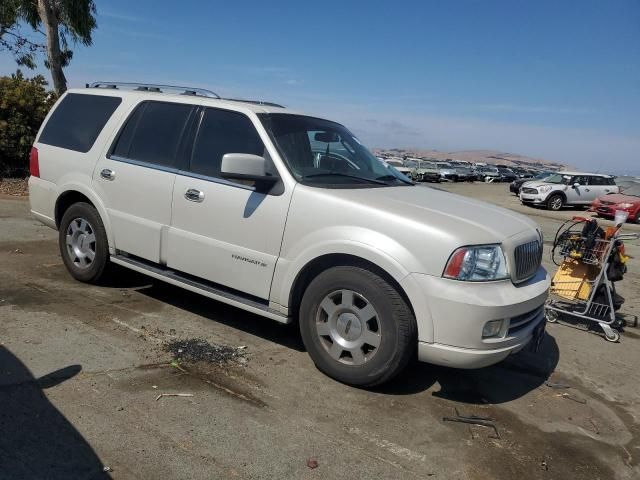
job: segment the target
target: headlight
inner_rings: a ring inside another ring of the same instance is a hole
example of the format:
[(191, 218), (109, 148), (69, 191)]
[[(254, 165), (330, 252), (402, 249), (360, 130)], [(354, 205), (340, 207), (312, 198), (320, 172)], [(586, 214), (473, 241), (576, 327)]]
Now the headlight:
[(633, 207), (633, 204), (631, 203), (621, 203), (616, 205), (618, 206), (616, 207), (624, 209), (628, 209)]
[(500, 245), (483, 245), (481, 246), (472, 246), (459, 248), (452, 254), (448, 261), (443, 274), (445, 278), (468, 281), (488, 281), (499, 280), (509, 278), (504, 254)]
[(552, 190), (554, 188), (550, 185), (546, 185), (538, 188), (538, 191), (541, 193), (546, 193)]

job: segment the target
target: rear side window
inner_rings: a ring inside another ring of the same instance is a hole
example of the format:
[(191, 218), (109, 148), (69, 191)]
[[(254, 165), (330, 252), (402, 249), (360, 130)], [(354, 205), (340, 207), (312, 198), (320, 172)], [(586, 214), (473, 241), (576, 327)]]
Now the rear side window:
[(250, 119), (241, 113), (211, 108), (207, 108), (204, 113), (200, 127), (195, 142), (189, 170), (194, 173), (212, 177), (220, 177), (221, 160), (224, 154), (231, 153), (245, 153), (263, 156), (265, 148), (263, 143)]
[(165, 167), (175, 167), (178, 148), (190, 114), (193, 109), (191, 105), (151, 101), (147, 101), (140, 104), (128, 119), (116, 142), (111, 155)]
[(38, 141), (41, 143), (84, 153), (89, 151), (108, 120), (121, 102), (121, 98), (108, 96), (70, 93), (66, 95), (53, 112), (44, 128)]

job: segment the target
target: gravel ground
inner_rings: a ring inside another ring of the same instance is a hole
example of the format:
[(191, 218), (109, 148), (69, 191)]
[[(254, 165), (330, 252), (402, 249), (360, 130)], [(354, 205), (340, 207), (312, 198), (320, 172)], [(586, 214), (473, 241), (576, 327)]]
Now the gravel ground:
[[(74, 282), (62, 266), (54, 232), (31, 219), (26, 199), (3, 197), (0, 202), (0, 479), (75, 478), (154, 479), (264, 478), (337, 479), (345, 478), (536, 479), (640, 479), (640, 368), (640, 331), (628, 327), (619, 344), (611, 344), (598, 335), (561, 325), (550, 325), (540, 353), (522, 352), (493, 367), (467, 372), (414, 363), (401, 377), (384, 387), (370, 391), (343, 386), (318, 372), (307, 355), (294, 326), (284, 326), (127, 271), (121, 271), (108, 284), (97, 287)], [(439, 187), (525, 212), (541, 224), (547, 239), (573, 211), (554, 213), (524, 207), (501, 185), (450, 184)], [(629, 250), (636, 256), (619, 290), (628, 299), (621, 312), (628, 317), (638, 313), (640, 246), (630, 241)], [(462, 415), (494, 419), (498, 433), (487, 427), (442, 421), (457, 412)], [(218, 358), (219, 345), (241, 350), (244, 361), (208, 362), (201, 358)], [(176, 356), (193, 351), (198, 362)], [(157, 399), (163, 393), (192, 395)], [(544, 264), (552, 268), (547, 254)]]
[(4, 178), (0, 178), (0, 195), (16, 196), (20, 196), (20, 197), (28, 195), (28, 178), (22, 179)]

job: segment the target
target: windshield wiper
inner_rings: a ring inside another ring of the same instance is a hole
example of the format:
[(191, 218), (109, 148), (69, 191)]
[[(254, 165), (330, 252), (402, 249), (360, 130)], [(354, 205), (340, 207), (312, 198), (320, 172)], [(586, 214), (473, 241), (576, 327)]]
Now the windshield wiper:
[(385, 175), (378, 177), (376, 177), (376, 180), (398, 180), (404, 183), (411, 185), (415, 185), (416, 184), (412, 181), (407, 179), (406, 180), (391, 174), (387, 174), (389, 175)]
[(357, 176), (338, 172), (324, 172), (322, 173), (317, 173), (305, 175), (302, 177), (303, 179), (310, 178), (325, 176), (337, 176), (365, 181), (371, 183), (383, 185), (387, 185), (389, 184), (378, 179), (374, 179)]

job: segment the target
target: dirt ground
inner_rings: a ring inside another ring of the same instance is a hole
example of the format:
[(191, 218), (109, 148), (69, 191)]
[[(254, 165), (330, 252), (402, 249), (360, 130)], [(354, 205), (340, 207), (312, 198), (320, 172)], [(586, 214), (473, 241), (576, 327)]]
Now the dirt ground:
[[(71, 478), (157, 479), (268, 478), (336, 479), (340, 478), (543, 479), (640, 479), (640, 330), (628, 326), (619, 344), (608, 343), (599, 335), (562, 325), (550, 325), (541, 353), (522, 352), (493, 367), (467, 372), (416, 363), (390, 385), (370, 391), (343, 386), (319, 373), (306, 354), (295, 327), (278, 324), (124, 270), (108, 284), (97, 288), (73, 281), (63, 267), (57, 250), (56, 233), (29, 217), (28, 200), (0, 196), (0, 479)], [(453, 184), (438, 187), (505, 206), (532, 216), (544, 229), (547, 245), (560, 223), (576, 211), (554, 213), (521, 206), (505, 185)], [(639, 309), (640, 246), (637, 241), (627, 247), (636, 257), (618, 291), (628, 299), (621, 312), (631, 324)], [(497, 430), (442, 420), (457, 413), (492, 418)], [(192, 396), (158, 396), (169, 392)]]

